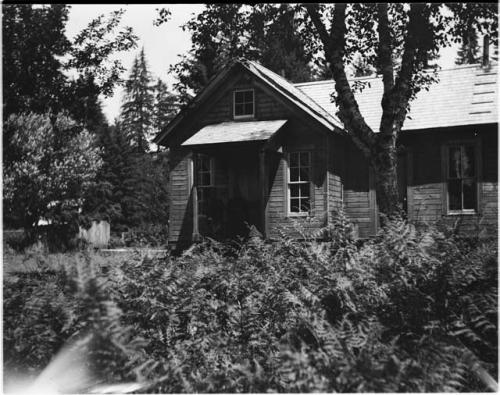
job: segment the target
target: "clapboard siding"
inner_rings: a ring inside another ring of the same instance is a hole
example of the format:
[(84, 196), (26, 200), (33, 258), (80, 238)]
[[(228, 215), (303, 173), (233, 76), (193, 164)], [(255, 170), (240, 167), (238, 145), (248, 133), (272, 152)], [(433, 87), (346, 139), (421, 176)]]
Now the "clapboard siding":
[(176, 244), (189, 243), (192, 230), (192, 214), (190, 204), (189, 175), (189, 154), (187, 150), (178, 148), (176, 149), (171, 149), (169, 158), (170, 162), (169, 191), (169, 242)]
[(244, 79), (240, 79), (225, 87), (222, 97), (212, 105), (210, 110), (199, 123), (204, 125), (233, 120), (233, 91), (236, 89), (253, 89), (255, 101), (255, 119), (260, 120), (280, 119), (281, 118), (285, 119), (291, 116), (292, 112), (276, 99), (269, 94), (262, 86), (253, 81), (248, 81)]
[(346, 154), (345, 162), (344, 180), (344, 193), (343, 195), (344, 209), (347, 216), (354, 224), (359, 237), (369, 237), (375, 233), (374, 214), (374, 208), (371, 203), (369, 170), (367, 161), (359, 150), (352, 144), (346, 144), (344, 150)]
[[(464, 234), (470, 234), (486, 228), (493, 233), (497, 233), (498, 193), (498, 155), (496, 126), (489, 125), (425, 131), (417, 133), (403, 135), (402, 144), (412, 151), (412, 162), (408, 190), (408, 212), (410, 220), (418, 224), (433, 224), (441, 222), (449, 226), (457, 227), (458, 232)], [(448, 214), (446, 206), (445, 181), (442, 170), (443, 166), (442, 147), (454, 141), (476, 141), (480, 148), (481, 171), (478, 182), (479, 194), (479, 205), (477, 214)]]
[[(308, 125), (304, 124), (297, 120), (292, 120), (283, 134), (282, 141), (283, 153), (274, 155), (274, 161), (278, 162), (274, 174), (270, 174), (270, 187), (267, 202), (267, 220), (269, 233), (268, 237), (277, 238), (281, 234), (286, 234), (291, 237), (302, 238), (301, 231), (305, 232), (308, 237), (327, 224), (327, 217), (328, 197), (326, 186), (328, 155), (326, 137), (317, 130), (311, 130)], [(306, 217), (290, 215), (288, 213), (287, 154), (294, 151), (311, 151), (312, 169), (311, 215)]]

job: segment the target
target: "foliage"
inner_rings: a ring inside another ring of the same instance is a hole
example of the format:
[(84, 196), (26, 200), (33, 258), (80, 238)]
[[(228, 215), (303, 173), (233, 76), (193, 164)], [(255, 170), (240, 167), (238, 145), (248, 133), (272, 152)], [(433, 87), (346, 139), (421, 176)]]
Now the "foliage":
[(68, 223), (75, 219), (82, 204), (83, 193), (93, 184), (97, 171), (101, 165), (100, 150), (96, 148), (93, 136), (65, 114), (58, 114), (52, 123), (50, 116), (31, 114), (11, 115), (5, 125), (5, 129), (11, 137), (11, 151), (4, 170), (4, 209), (8, 217), (17, 220), (18, 224), (27, 228), (35, 227), (41, 218), (57, 223)]
[(86, 197), (84, 208), (84, 214), (91, 219), (96, 220), (104, 219), (110, 222), (113, 231), (121, 232), (138, 227), (146, 227), (152, 225), (167, 224), (168, 218), (168, 196), (166, 183), (168, 167), (167, 162), (168, 153), (164, 152), (156, 153), (137, 153), (131, 144), (129, 138), (123, 133), (121, 123), (106, 130), (101, 136), (100, 144), (103, 148), (103, 165), (98, 174), (98, 180)]
[(314, 73), (314, 41), (310, 30), (304, 28), (304, 19), (298, 7), (287, 4), (257, 4), (251, 7), (240, 4), (208, 4), (205, 10), (190, 20), (183, 28), (191, 33), (192, 46), (188, 54), (183, 56), (179, 63), (171, 67), (171, 72), (175, 73), (179, 81), (174, 86), (181, 96), (181, 101), (186, 102), (190, 94), (199, 92), (218, 71), (235, 58), (243, 57), (258, 61), (275, 72), (294, 82), (309, 81)]
[(64, 104), (60, 93), (64, 91), (65, 78), (60, 58), (69, 51), (70, 43), (63, 32), (68, 18), (68, 10), (67, 6), (60, 4), (41, 7), (36, 8), (28, 4), (2, 4), (2, 18), (3, 46), (2, 50), (3, 80), (3, 113), (5, 121), (11, 113), (19, 113), (27, 111), (42, 113), (50, 109), (57, 112)]
[[(473, 375), (478, 371), (497, 377), (497, 275), (496, 240), (478, 243), (465, 250), (453, 239), (432, 228), (419, 230), (400, 219), (391, 221), (376, 239), (360, 243), (356, 240), (352, 226), (340, 211), (331, 226), (321, 232), (326, 241), (319, 243), (313, 233), (304, 243), (283, 239), (271, 244), (258, 240), (229, 246), (208, 239), (184, 252), (180, 257), (152, 258), (137, 257), (108, 266), (105, 298), (122, 312), (118, 328), (134, 328), (130, 334), (147, 340), (142, 349), (127, 356), (130, 363), (146, 361), (141, 373), (144, 392), (420, 392), (483, 391), (489, 389)], [(16, 351), (21, 338), (26, 347), (33, 347), (31, 327), (23, 320), (31, 307), (26, 284), (7, 284), (5, 332), (8, 340), (4, 353), (8, 367), (12, 362), (36, 364), (52, 351), (43, 338), (35, 338), (44, 345), (37, 360), (30, 360), (28, 348)], [(55, 325), (57, 314), (48, 322), (46, 316), (34, 315), (30, 325), (38, 324), (38, 333), (45, 334), (47, 326), (60, 333)], [(124, 354), (110, 355), (117, 363), (107, 365), (121, 377), (126, 376)], [(89, 311), (78, 310), (72, 322), (92, 322)], [(19, 305), (18, 320), (10, 323), (15, 303)], [(107, 316), (106, 309), (94, 310), (98, 317)], [(36, 294), (40, 303), (46, 300), (45, 291)], [(48, 281), (37, 282), (43, 290)], [(19, 337), (11, 336), (16, 327)]]
[(60, 382), (65, 383), (64, 376), (78, 370), (89, 370), (81, 380), (70, 384), (83, 387), (70, 387), (68, 392), (80, 392), (103, 381), (110, 383), (139, 378), (133, 372), (133, 368), (141, 365), (146, 359), (143, 351), (144, 341), (131, 333), (132, 328), (121, 325), (121, 310), (110, 300), (109, 290), (93, 257), (85, 255), (77, 258), (76, 265), (65, 265), (55, 271), (44, 262), (32, 271), (11, 273), (4, 284), (4, 349), (9, 350), (4, 359), (5, 369), (11, 374), (26, 375), (27, 370), (38, 374), (47, 366), (52, 356), (61, 351), (52, 362), (56, 362), (59, 358), (64, 359), (62, 349), (66, 342), (65, 348), (70, 348), (72, 357), (79, 356), (79, 363), (70, 358), (56, 373)]
[[(441, 48), (448, 46), (471, 31), (495, 35), (492, 42), (497, 42), (497, 5), (478, 3), (471, 6), (461, 3), (445, 4), (431, 3), (427, 4), (419, 3), (372, 3), (338, 3), (333, 6), (322, 4), (304, 4), (314, 34), (320, 42), (325, 62), (335, 82), (335, 92), (331, 95), (339, 110), (336, 114), (343, 123), (345, 128), (353, 137), (353, 141), (367, 158), (370, 166), (374, 171), (378, 205), (381, 213), (388, 216), (397, 215), (400, 211), (398, 200), (396, 151), (399, 134), (410, 111), (411, 102), (420, 90), (429, 88), (437, 79), (435, 62)], [(382, 108), (379, 130), (373, 130), (366, 122), (353, 93), (360, 85), (350, 86), (347, 73), (348, 67), (357, 56), (362, 56), (365, 69), (371, 67), (381, 74), (383, 83)]]
[[(124, 70), (119, 60), (111, 61), (114, 54), (135, 48), (137, 38), (129, 27), (118, 29), (124, 11), (115, 11), (107, 19), (103, 14), (95, 19), (71, 41), (64, 35), (70, 6), (64, 5), (46, 5), (38, 6), (27, 4), (3, 4), (2, 8), (3, 12), (3, 63), (5, 93), (3, 98), (4, 120), (11, 114), (27, 112), (44, 113), (50, 111), (57, 113), (66, 109), (74, 119), (94, 131), (94, 127), (104, 123), (99, 101), (99, 94), (110, 95), (115, 85), (120, 82), (120, 75)], [(69, 78), (64, 71), (70, 71), (76, 78)], [(5, 142), (9, 143), (9, 139), (4, 138), (4, 152), (7, 152)]]
[(154, 88), (155, 100), (155, 105), (153, 119), (153, 126), (156, 132), (157, 133), (161, 132), (166, 125), (173, 119), (176, 114), (178, 110), (177, 96), (169, 91), (167, 84), (160, 79), (158, 79), (157, 83)]

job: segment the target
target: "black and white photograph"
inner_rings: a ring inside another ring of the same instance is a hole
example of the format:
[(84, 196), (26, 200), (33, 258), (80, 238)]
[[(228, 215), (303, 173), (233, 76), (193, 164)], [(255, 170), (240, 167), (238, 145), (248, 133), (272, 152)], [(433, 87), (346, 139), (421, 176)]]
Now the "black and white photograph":
[(2, 312), (2, 392), (11, 394), (254, 393), (478, 393), (499, 391), (498, 355), (498, 3), (126, 3), (2, 3)]

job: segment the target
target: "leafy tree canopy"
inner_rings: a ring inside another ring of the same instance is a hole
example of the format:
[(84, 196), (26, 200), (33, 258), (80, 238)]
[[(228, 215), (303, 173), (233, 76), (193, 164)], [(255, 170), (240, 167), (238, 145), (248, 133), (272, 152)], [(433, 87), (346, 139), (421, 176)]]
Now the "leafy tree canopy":
[[(498, 41), (497, 5), (484, 3), (471, 5), (462, 3), (444, 4), (403, 3), (353, 4), (338, 3), (332, 6), (321, 4), (307, 4), (303, 6), (313, 26), (314, 33), (320, 40), (324, 56), (335, 82), (334, 99), (339, 109), (337, 114), (357, 145), (365, 154), (375, 172), (377, 199), (381, 212), (390, 215), (399, 211), (396, 169), (396, 142), (408, 112), (410, 102), (421, 89), (428, 89), (430, 83), (436, 80), (436, 75), (427, 70), (438, 56), (439, 49), (459, 41), (466, 31), (472, 27), (482, 34), (490, 34), (494, 43)], [(375, 131), (369, 127), (360, 111), (347, 77), (346, 67), (357, 53), (361, 53), (366, 63), (376, 68), (382, 76), (384, 91), (381, 104), (383, 110), (379, 130)]]
[(13, 114), (5, 121), (4, 127), (11, 137), (11, 148), (15, 153), (16, 160), (7, 163), (4, 167), (4, 210), (6, 216), (26, 228), (35, 227), (41, 218), (59, 223), (68, 222), (75, 218), (82, 203), (82, 196), (93, 184), (97, 171), (101, 165), (100, 150), (96, 147), (93, 135), (74, 121), (66, 114), (58, 114), (53, 121), (48, 115), (30, 113), (21, 115)]
[[(68, 110), (74, 119), (87, 125), (98, 124), (104, 122), (99, 101), (99, 95), (111, 95), (115, 85), (121, 81), (120, 76), (124, 69), (119, 60), (111, 61), (112, 55), (135, 47), (137, 38), (130, 27), (119, 28), (124, 11), (114, 11), (109, 17), (102, 15), (96, 18), (71, 41), (65, 35), (65, 28), (68, 18), (69, 6), (60, 4), (39, 6), (27, 4), (3, 4), (3, 72), (4, 96), (3, 101), (4, 121), (12, 113), (30, 112), (43, 113), (51, 111), (56, 114), (62, 110)], [(73, 74), (73, 78), (68, 78), (67, 73)]]
[(258, 61), (291, 81), (298, 82), (309, 80), (315, 76), (314, 59), (316, 41), (311, 30), (305, 28), (306, 21), (299, 7), (286, 4), (277, 5), (265, 4), (257, 4), (252, 7), (240, 4), (209, 4), (205, 10), (190, 20), (183, 28), (191, 33), (192, 47), (188, 54), (183, 56), (180, 62), (171, 67), (171, 72), (175, 73), (179, 81), (175, 86), (186, 102), (190, 94), (198, 92), (225, 64), (235, 58), (242, 57)]

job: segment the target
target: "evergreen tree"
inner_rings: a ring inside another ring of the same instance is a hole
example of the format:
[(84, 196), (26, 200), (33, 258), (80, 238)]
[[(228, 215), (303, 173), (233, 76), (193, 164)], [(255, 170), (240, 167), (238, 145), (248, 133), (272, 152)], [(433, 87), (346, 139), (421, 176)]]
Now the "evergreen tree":
[(151, 76), (147, 64), (143, 48), (140, 53), (135, 59), (131, 71), (130, 75), (125, 85), (125, 96), (121, 111), (121, 123), (124, 133), (129, 136), (132, 144), (137, 151), (143, 153), (149, 151), (149, 143), (153, 136), (154, 132), (153, 128), (154, 98), (153, 86), (151, 84)]
[(176, 114), (178, 110), (177, 96), (168, 90), (168, 86), (159, 78), (155, 87), (155, 105), (153, 121), (153, 125), (156, 133), (160, 132), (173, 118)]
[(117, 231), (123, 230), (124, 218), (122, 204), (122, 200), (125, 194), (124, 180), (128, 179), (132, 164), (131, 156), (132, 154), (132, 148), (129, 139), (126, 138), (122, 132), (118, 121), (114, 125), (104, 128), (102, 132), (99, 136), (99, 144), (102, 148), (102, 156), (103, 164), (97, 176), (98, 182), (88, 193), (85, 200), (84, 213), (92, 219), (104, 219), (110, 222), (113, 229)]

